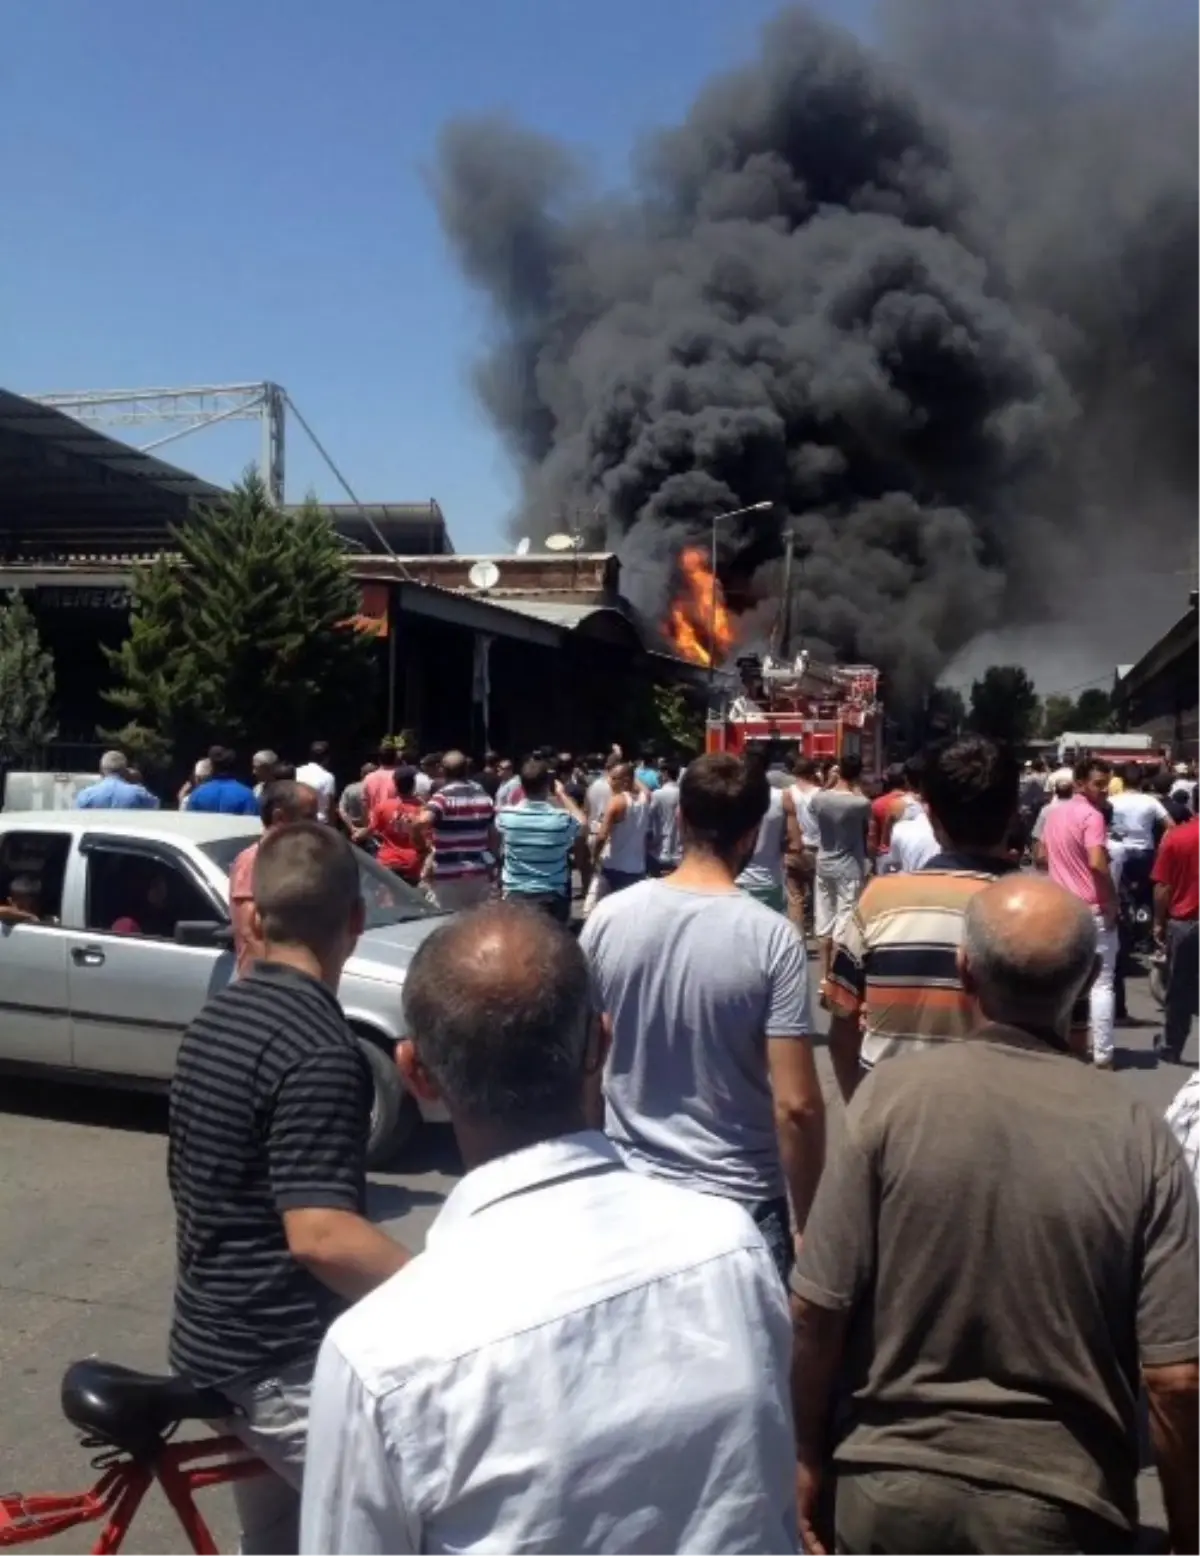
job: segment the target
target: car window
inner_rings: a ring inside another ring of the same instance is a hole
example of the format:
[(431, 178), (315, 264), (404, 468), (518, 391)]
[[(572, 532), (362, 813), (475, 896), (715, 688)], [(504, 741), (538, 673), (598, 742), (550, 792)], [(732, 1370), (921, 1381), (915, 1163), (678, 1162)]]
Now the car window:
[[(424, 894), (381, 867), (365, 853), (356, 849), (362, 892), (366, 911), (365, 926), (367, 930), (439, 915), (441, 911)], [(227, 876), (234, 860), (253, 841), (243, 835), (199, 845), (201, 849)]]
[(178, 922), (214, 919), (219, 916), (213, 902), (182, 864), (165, 857), (106, 844), (88, 849), (85, 923), (87, 930), (163, 940), (173, 940)]
[(71, 839), (70, 833), (8, 830), (0, 838), (0, 903), (9, 911), (3, 916), (11, 922), (29, 921), (57, 924), (61, 918), (64, 880)]

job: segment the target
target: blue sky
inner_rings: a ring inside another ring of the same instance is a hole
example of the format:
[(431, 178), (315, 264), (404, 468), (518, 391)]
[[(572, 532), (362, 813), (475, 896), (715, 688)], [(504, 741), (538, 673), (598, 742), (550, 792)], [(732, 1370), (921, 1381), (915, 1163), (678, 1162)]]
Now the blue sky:
[[(597, 7), (561, 0), (342, 0), (210, 0), (188, 5), (152, 0), (31, 0), (4, 7), (0, 30), (0, 200), (6, 231), (0, 262), (4, 304), (4, 386), (20, 392), (275, 380), (286, 387), (363, 500), (440, 500), (459, 551), (498, 546), (515, 491), (508, 464), (469, 392), (468, 369), (487, 322), (444, 245), (424, 179), (440, 124), (460, 113), (502, 109), (583, 149), (605, 178), (619, 179), (637, 133), (679, 117), (706, 76), (749, 55), (777, 0), (609, 0)], [(230, 482), (259, 451), (256, 426), (238, 423), (181, 440), (162, 455), (217, 481)], [(294, 425), (289, 428), (288, 496), (339, 497), (337, 485)], [(829, 0), (824, 10), (862, 27), (870, 0)]]

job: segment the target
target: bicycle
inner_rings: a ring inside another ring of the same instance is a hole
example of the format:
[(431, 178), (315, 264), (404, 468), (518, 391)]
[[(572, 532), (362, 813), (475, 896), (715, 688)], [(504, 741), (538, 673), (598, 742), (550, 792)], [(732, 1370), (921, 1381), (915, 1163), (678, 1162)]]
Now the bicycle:
[(217, 1556), (218, 1548), (192, 1497), (198, 1491), (264, 1474), (266, 1467), (235, 1435), (171, 1442), (174, 1432), (183, 1422), (214, 1422), (231, 1416), (231, 1403), (216, 1390), (198, 1387), (179, 1377), (141, 1373), (115, 1364), (92, 1359), (71, 1364), (60, 1387), (63, 1414), (82, 1434), (83, 1447), (100, 1450), (91, 1461), (100, 1474), (95, 1484), (85, 1492), (64, 1494), (0, 1494), (0, 1548), (45, 1540), (79, 1525), (105, 1520), (92, 1556), (118, 1552), (151, 1482), (157, 1480), (198, 1556)]

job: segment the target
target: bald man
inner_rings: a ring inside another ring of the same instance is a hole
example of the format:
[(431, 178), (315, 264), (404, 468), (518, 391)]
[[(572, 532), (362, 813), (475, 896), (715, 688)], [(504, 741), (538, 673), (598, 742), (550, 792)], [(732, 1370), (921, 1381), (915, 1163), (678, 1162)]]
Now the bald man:
[(321, 1354), (310, 1416), (301, 1549), (311, 1552), (796, 1551), (794, 1443), (786, 1387), (791, 1338), (784, 1290), (762, 1236), (740, 1205), (629, 1171), (604, 1135), (586, 1127), (599, 1110), (605, 1039), (592, 1010), (588, 968), (574, 937), (536, 909), (504, 903), (456, 917), (424, 941), (406, 977), (402, 1068), (420, 1095), (445, 1101), (468, 1171), (447, 1201), (408, 1277), (393, 1281), (332, 1328)]
[[(793, 1390), (800, 1460), (801, 1523), (810, 1550), (833, 1549), (829, 1532), (818, 1528), (817, 1494), (831, 1470), (836, 1478), (836, 1540), (839, 1551), (918, 1550), (931, 1552), (1128, 1551), (1137, 1544), (1138, 1382), (1147, 1386), (1173, 1550), (1197, 1550), (1197, 1204), (1183, 1158), (1165, 1125), (1106, 1075), (1084, 1064), (1084, 1044), (1070, 1039), (1070, 1009), (1094, 973), (1097, 935), (1089, 907), (1048, 880), (1019, 874), (980, 889), (967, 908), (959, 971), (979, 1015), (975, 1033), (909, 1061), (881, 1065), (863, 1082), (848, 1110), (845, 1144), (820, 1182), (793, 1280), (796, 1341)], [(851, 1404), (834, 1437), (832, 1408), (838, 1376)]]
[(460, 751), (448, 751), (439, 763), (445, 780), (425, 801), (424, 821), (430, 830), (432, 849), (429, 888), (438, 906), (448, 912), (469, 908), (486, 901), (491, 892), (495, 856), (498, 851), (495, 823), (495, 804), (484, 788), (470, 778), (468, 758)]

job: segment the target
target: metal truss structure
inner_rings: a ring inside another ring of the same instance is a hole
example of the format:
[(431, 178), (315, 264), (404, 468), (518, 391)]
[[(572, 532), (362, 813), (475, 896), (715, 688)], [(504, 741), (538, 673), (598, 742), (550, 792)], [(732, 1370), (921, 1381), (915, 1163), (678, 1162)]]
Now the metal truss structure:
[(83, 422), (128, 426), (184, 421), (188, 424), (140, 447), (148, 453), (200, 430), (230, 420), (259, 420), (262, 431), (261, 468), (273, 501), (280, 506), (285, 500), (285, 411), (290, 402), (285, 390), (275, 383), (263, 382), (233, 385), (66, 392), (30, 396), (37, 402), (60, 410)]
[(174, 388), (71, 391), (28, 396), (32, 401), (61, 411), (82, 422), (128, 426), (184, 421), (187, 425), (141, 446), (141, 452), (150, 452), (207, 427), (231, 420), (259, 420), (262, 431), (261, 467), (272, 501), (281, 508), (285, 501), (285, 417), (289, 410), (377, 539), (382, 553), (394, 557), (394, 550), (284, 387), (266, 380), (260, 383)]

